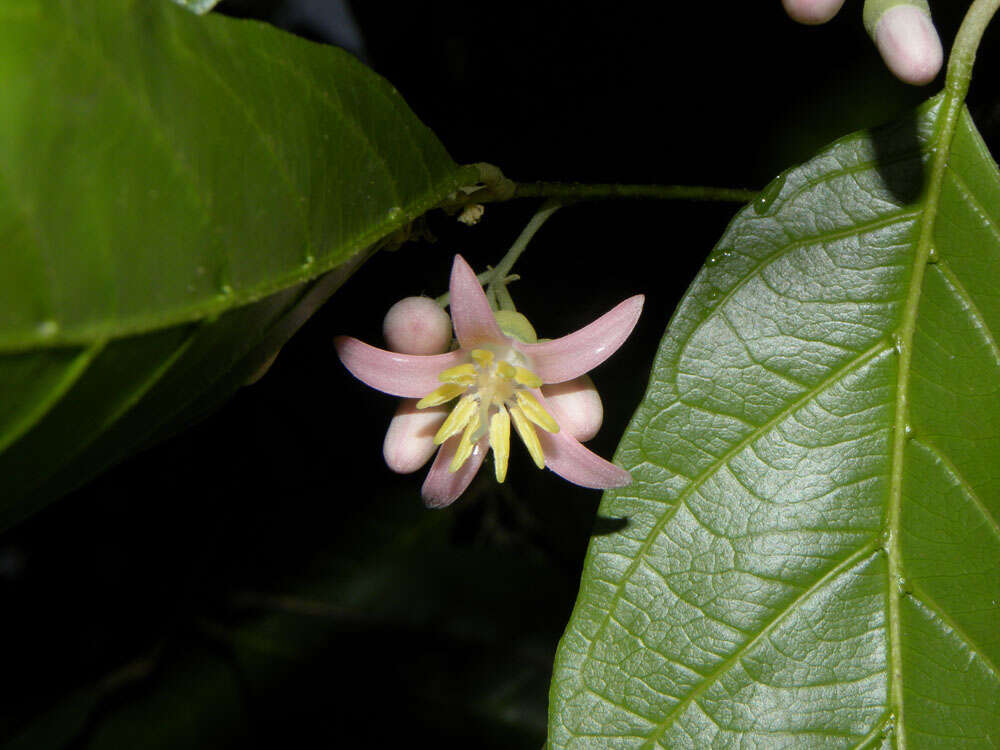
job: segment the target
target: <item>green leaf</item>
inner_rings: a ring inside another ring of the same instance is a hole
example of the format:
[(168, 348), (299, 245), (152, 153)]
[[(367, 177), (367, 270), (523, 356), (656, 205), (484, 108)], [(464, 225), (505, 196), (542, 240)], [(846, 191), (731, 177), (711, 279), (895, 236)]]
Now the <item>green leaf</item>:
[(0, 265), (0, 519), (2, 529), (156, 436), (176, 429), (223, 399), (265, 362), (380, 240), (405, 227), (456, 188), (460, 171), (431, 132), (416, 119), (394, 88), (341, 50), (308, 42), (258, 23), (212, 15), (198, 18), (169, 2), (10, 0), (0, 10)]
[(550, 697), (551, 748), (858, 747), (989, 747), (1000, 735), (1000, 527), (1000, 347), (1000, 175), (959, 98), (944, 95), (894, 127), (849, 135), (769, 185), (761, 202), (738, 214), (680, 304), (661, 343), (648, 391), (620, 446), (617, 459), (634, 474), (634, 485), (605, 495), (600, 514), (628, 520), (620, 532), (592, 538), (576, 608), (560, 646)]

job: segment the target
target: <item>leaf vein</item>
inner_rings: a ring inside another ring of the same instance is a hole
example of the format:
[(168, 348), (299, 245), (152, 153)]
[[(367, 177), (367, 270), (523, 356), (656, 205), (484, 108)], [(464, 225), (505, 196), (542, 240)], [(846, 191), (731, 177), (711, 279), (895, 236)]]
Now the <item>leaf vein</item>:
[(946, 169), (948, 173), (952, 178), (957, 189), (972, 209), (974, 213), (982, 219), (990, 231), (999, 242), (1000, 240), (1000, 228), (976, 197), (974, 193), (958, 172), (951, 165), (947, 165)]
[(997, 364), (1000, 364), (1000, 347), (994, 334), (983, 314), (967, 289), (944, 259), (940, 259), (933, 267), (940, 273), (946, 285), (956, 297), (960, 305), (966, 309), (974, 319), (979, 322), (979, 326), (975, 326), (983, 335)]
[(961, 473), (956, 465), (939, 447), (935, 445), (926, 437), (912, 437), (911, 442), (915, 445), (922, 448), (933, 456), (938, 459), (942, 466), (955, 480), (972, 503), (982, 515), (986, 524), (997, 538), (1000, 539), (1000, 525), (969, 482)]
[(47, 392), (45, 398), (40, 404), (4, 435), (0, 435), (0, 453), (4, 452), (12, 445), (19, 440), (44, 419), (87, 371), (94, 360), (105, 347), (106, 342), (102, 340), (94, 343), (79, 354), (67, 368), (58, 385)]
[(782, 258), (790, 252), (800, 247), (805, 247), (821, 241), (828, 241), (856, 236), (887, 227), (913, 220), (920, 215), (920, 211), (913, 210), (890, 213), (871, 221), (856, 225), (847, 229), (805, 237), (783, 244), (775, 251), (758, 261), (757, 267), (738, 281), (731, 289), (716, 302), (712, 308), (712, 315), (721, 309), (735, 294), (752, 280), (758, 277), (763, 270), (774, 262)]
[(893, 721), (893, 715), (890, 710), (886, 710), (880, 718), (876, 722), (871, 730), (855, 744), (851, 750), (861, 750), (873, 740), (880, 736), (888, 724)]
[(937, 619), (960, 638), (979, 658), (992, 675), (994, 681), (1000, 684), (1000, 671), (997, 667), (970, 635), (955, 621), (944, 610), (916, 581), (909, 581), (910, 596), (918, 605), (922, 605), (932, 617)]
[[(307, 217), (301, 199), (305, 197), (294, 185), (290, 174), (283, 160), (278, 156), (271, 138), (266, 135), (261, 125), (254, 116), (249, 104), (215, 69), (213, 65), (201, 64), (197, 56), (174, 25), (172, 29), (177, 50), (193, 62), (196, 68), (206, 72), (208, 77), (232, 100), (238, 105), (237, 109), (243, 117), (265, 152), (269, 157), (290, 196), (294, 209), (299, 215), (303, 235), (308, 253), (312, 252), (312, 238)], [(227, 27), (221, 25), (219, 29), (226, 29), (225, 35), (232, 43), (232, 37)], [(255, 49), (255, 45), (240, 45), (240, 50)]]
[[(374, 143), (362, 127), (346, 114), (342, 101), (335, 103), (331, 96), (330, 92), (320, 88), (312, 79), (298, 68), (289, 62), (272, 57), (256, 47), (251, 46), (251, 50), (259, 57), (272, 63), (286, 68), (308, 88), (318, 95), (332, 113), (342, 122), (365, 144), (381, 165), (387, 178), (397, 205), (403, 205), (397, 189), (395, 178), (390, 168), (388, 159), (376, 148)], [(422, 163), (426, 165), (421, 149), (417, 148)], [(332, 90), (340, 101), (340, 96), (336, 89)], [(412, 134), (408, 134), (412, 142)]]

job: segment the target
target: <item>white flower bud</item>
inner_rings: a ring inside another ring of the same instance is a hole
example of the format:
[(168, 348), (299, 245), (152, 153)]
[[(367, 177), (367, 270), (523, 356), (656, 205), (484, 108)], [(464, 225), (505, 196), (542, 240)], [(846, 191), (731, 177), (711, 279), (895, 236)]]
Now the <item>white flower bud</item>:
[(433, 407), (420, 410), (416, 408), (417, 399), (404, 399), (390, 423), (383, 444), (383, 455), (388, 466), (392, 471), (403, 474), (411, 473), (421, 468), (431, 457), (439, 447), (434, 444), (434, 436), (448, 413), (448, 406)]
[(785, 10), (792, 19), (802, 24), (813, 25), (825, 23), (834, 17), (843, 4), (844, 0), (782, 0)]
[(589, 376), (583, 375), (572, 380), (562, 383), (546, 385), (541, 389), (547, 404), (561, 429), (567, 430), (573, 437), (582, 442), (589, 440), (597, 434), (603, 422), (603, 405), (595, 385)]
[(943, 61), (943, 49), (936, 30), (928, 13), (912, 4), (900, 4), (890, 7), (882, 13), (875, 24), (874, 39), (885, 64), (894, 75), (904, 82), (915, 85), (925, 85), (934, 80), (941, 68)]
[(386, 314), (383, 324), (383, 333), (389, 350), (405, 354), (428, 355), (444, 353), (450, 348), (452, 337), (452, 329), (450, 317), (433, 299), (426, 297), (407, 297), (394, 304)]

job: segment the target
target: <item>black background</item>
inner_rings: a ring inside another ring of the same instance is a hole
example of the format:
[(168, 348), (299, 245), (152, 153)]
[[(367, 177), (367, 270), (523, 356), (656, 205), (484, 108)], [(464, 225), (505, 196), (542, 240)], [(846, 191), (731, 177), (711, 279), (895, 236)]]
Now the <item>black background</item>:
[[(193, 429), (128, 461), (0, 538), (4, 731), (29, 747), (297, 747), (315, 739), (336, 747), (396, 747), (429, 740), (434, 747), (540, 747), (544, 738), (545, 689), (556, 643), (571, 610), (599, 496), (536, 470), (515, 446), (508, 485), (498, 490), (486, 470), (451, 510), (422, 511), (418, 491), (423, 474), (398, 478), (385, 469), (379, 451), (395, 402), (350, 378), (333, 355), (332, 336), (346, 332), (378, 345), (384, 311), (403, 295), (444, 293), (452, 255), (459, 251), (479, 270), (498, 261), (537, 205), (521, 201), (488, 207), (482, 223), (469, 229), (438, 213), (428, 218), (436, 243), (419, 242), (375, 257), (288, 344), (267, 376)], [(861, 26), (859, 1), (824, 27), (801, 27), (786, 19), (777, 0), (749, 3), (463, 2), (399, 3), (370, 0), (353, 4), (368, 63), (394, 84), (458, 162), (489, 161), (517, 180), (698, 184), (756, 188), (840, 135), (896, 117), (941, 87), (909, 88), (889, 77)], [(737, 208), (731, 205), (632, 201), (591, 203), (563, 209), (543, 228), (515, 270), (524, 277), (510, 291), (543, 337), (568, 333), (633, 293), (646, 293), (644, 317), (620, 353), (593, 373), (607, 406), (605, 426), (590, 447), (609, 458), (646, 386), (656, 346), (679, 299)], [(342, 606), (290, 614), (272, 599), (318, 577), (337, 590), (363, 584), (370, 565), (392, 578), (377, 612)], [(276, 607), (280, 633), (297, 653), (240, 660), (228, 635)], [(984, 45), (970, 104), (989, 141), (996, 130), (995, 28)], [(508, 666), (525, 658), (503, 714), (486, 715), (472, 698), (506, 683)], [(393, 540), (400, 523), (437, 529), (402, 552), (380, 552), (379, 529)], [(289, 16), (276, 2), (224, 2), (226, 13), (272, 20)], [(957, 27), (962, 3), (937, 2), (936, 20), (946, 42)], [(298, 20), (294, 32), (321, 39), (323, 23)], [(67, 736), (47, 745), (39, 726)], [(83, 711), (73, 701), (97, 694)]]

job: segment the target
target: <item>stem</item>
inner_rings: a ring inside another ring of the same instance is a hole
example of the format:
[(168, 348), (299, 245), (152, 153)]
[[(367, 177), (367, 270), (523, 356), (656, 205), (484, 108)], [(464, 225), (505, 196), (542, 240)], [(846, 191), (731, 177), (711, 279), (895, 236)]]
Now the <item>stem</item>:
[(954, 40), (949, 57), (946, 81), (946, 90), (956, 99), (964, 99), (970, 83), (975, 56), (985, 30), (993, 16), (1000, 7), (1000, 0), (976, 0), (969, 9)]
[(494, 286), (494, 290), (496, 294), (496, 299), (499, 309), (516, 312), (516, 307), (504, 281), (502, 281)]
[(487, 297), (496, 296), (496, 290), (498, 286), (503, 286), (503, 280), (509, 273), (516, 261), (523, 252), (534, 235), (555, 211), (562, 205), (553, 199), (545, 202), (542, 206), (534, 215), (504, 257), (493, 270), (493, 277), (487, 289)]
[(616, 198), (630, 198), (672, 200), (689, 200), (746, 203), (753, 201), (757, 196), (757, 192), (743, 189), (677, 185), (661, 185), (591, 184), (547, 182), (517, 183), (514, 198), (542, 197), (569, 200), (586, 200)]
[(471, 192), (459, 191), (451, 198), (439, 205), (443, 208), (452, 210), (479, 203), (503, 202), (515, 198), (543, 198), (558, 199), (565, 203), (584, 200), (632, 198), (666, 200), (685, 200), (748, 203), (757, 198), (757, 192), (743, 189), (677, 185), (623, 184), (586, 184), (582, 183), (538, 182), (517, 183), (505, 177), (496, 166), (485, 163), (478, 163), (462, 167), (459, 173), (459, 184), (472, 186), (481, 185), (480, 189)]

